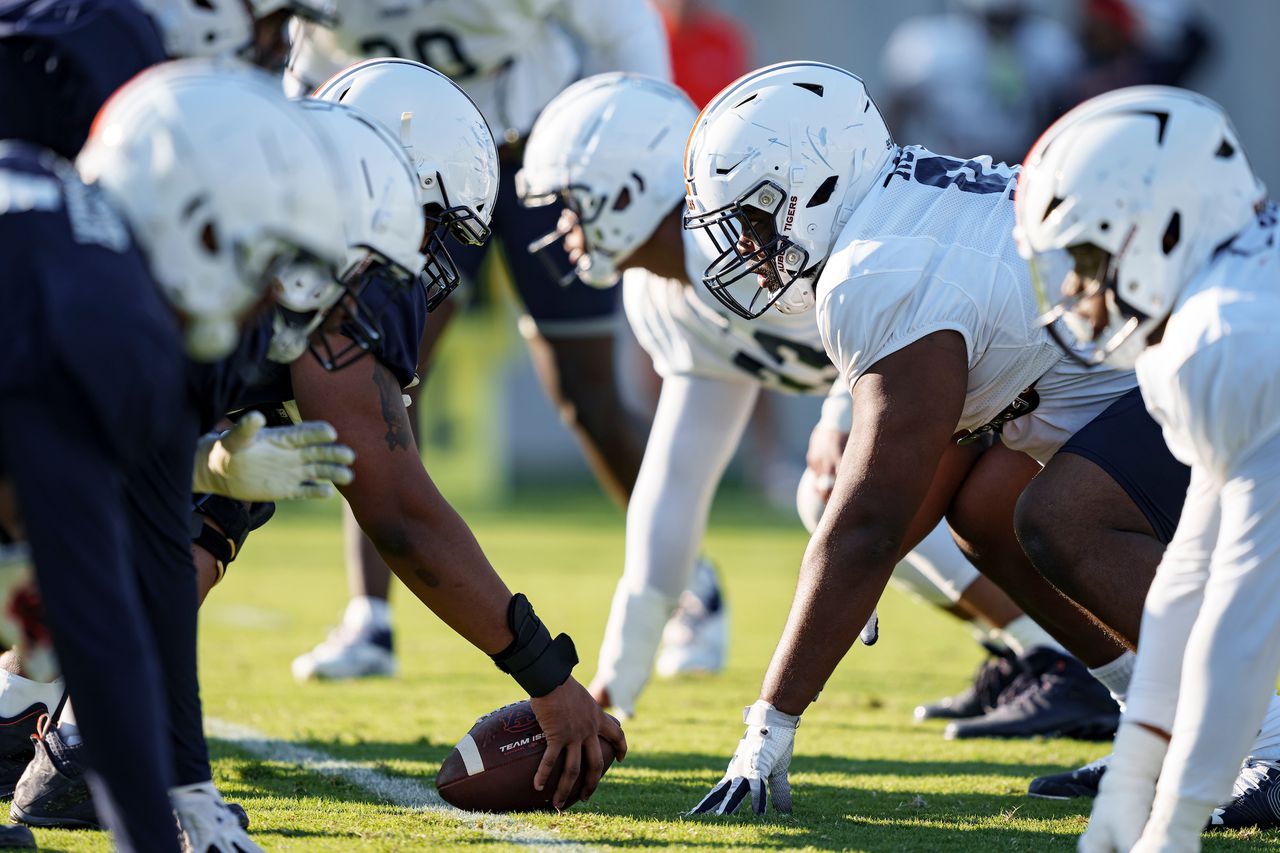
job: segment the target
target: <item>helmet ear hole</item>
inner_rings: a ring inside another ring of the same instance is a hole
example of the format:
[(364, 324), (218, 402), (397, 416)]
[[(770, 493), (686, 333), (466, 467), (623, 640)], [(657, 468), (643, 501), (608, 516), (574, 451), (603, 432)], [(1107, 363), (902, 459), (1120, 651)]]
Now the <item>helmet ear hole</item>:
[(1162, 247), (1164, 254), (1169, 255), (1178, 244), (1180, 239), (1180, 212), (1174, 211), (1167, 226), (1162, 239)]
[(220, 249), (220, 241), (217, 227), (213, 221), (209, 220), (204, 223), (199, 232), (199, 243), (202, 249), (209, 255), (217, 255)]
[(1215, 158), (1228, 159), (1234, 155), (1236, 149), (1225, 137), (1215, 153)]
[(611, 209), (616, 212), (620, 212), (625, 210), (630, 206), (632, 199), (631, 193), (629, 187), (624, 186), (614, 202)]
[(826, 178), (814, 193), (806, 204), (806, 208), (813, 208), (821, 205), (829, 201), (838, 183), (838, 176), (833, 174)]

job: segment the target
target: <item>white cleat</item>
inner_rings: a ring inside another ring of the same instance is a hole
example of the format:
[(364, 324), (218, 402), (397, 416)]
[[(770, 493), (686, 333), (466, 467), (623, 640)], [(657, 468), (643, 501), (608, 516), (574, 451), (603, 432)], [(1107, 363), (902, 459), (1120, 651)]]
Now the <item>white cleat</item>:
[(312, 680), (346, 680), (371, 677), (387, 677), (396, 675), (397, 665), (393, 651), (391, 629), (377, 628), (367, 625), (351, 625), (345, 623), (331, 631), (326, 639), (310, 651), (294, 659), (292, 666), (293, 677), (301, 682)]
[(181, 833), (184, 853), (265, 853), (248, 835), (234, 813), (230, 810), (211, 781), (172, 788), (169, 792), (171, 802)]
[(714, 674), (724, 669), (728, 644), (728, 615), (714, 566), (704, 558), (699, 558), (690, 588), (681, 595), (677, 609), (664, 628), (661, 645), (655, 668), (658, 675), (667, 678), (688, 674)]

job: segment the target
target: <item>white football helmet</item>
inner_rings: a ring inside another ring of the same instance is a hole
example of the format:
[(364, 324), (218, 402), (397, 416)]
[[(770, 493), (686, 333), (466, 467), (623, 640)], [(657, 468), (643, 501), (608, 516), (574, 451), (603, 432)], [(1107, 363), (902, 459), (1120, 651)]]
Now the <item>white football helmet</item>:
[(193, 358), (206, 361), (221, 358), (235, 346), (240, 320), (279, 274), (306, 264), (332, 275), (344, 258), (347, 245), (342, 225), (345, 200), (350, 198), (336, 152), (297, 105), (283, 98), (278, 82), (263, 72), (235, 61), (181, 60), (149, 68), (119, 90), (105, 105), (76, 164), (84, 180), (98, 184), (128, 221), (153, 277), (170, 304), (186, 319), (186, 346)]
[[(527, 207), (545, 206), (561, 199), (582, 225), (587, 251), (571, 275), (595, 287), (611, 287), (620, 277), (619, 265), (651, 236), (661, 221), (680, 205), (683, 196), (682, 150), (698, 110), (683, 92), (667, 82), (635, 74), (611, 73), (585, 78), (566, 89), (544, 108), (527, 138), (522, 168), (515, 178), (517, 194)], [(530, 246), (530, 251), (542, 251), (564, 235), (558, 230)]]
[(235, 55), (248, 48), (253, 38), (253, 19), (244, 0), (135, 0), (153, 21), (160, 32), (168, 57), (210, 57)]
[[(298, 101), (307, 115), (334, 145), (351, 179), (352, 195), (346, 200), (344, 226), (347, 251), (338, 278), (318, 274), (311, 267), (289, 272), (278, 283), (278, 309), (273, 319), (273, 335), (268, 358), (288, 364), (305, 352), (313, 334), (344, 294), (345, 332), (353, 341), (350, 347), (336, 353), (330, 350), (327, 337), (316, 341), (311, 350), (328, 370), (337, 370), (357, 360), (381, 338), (380, 311), (389, 290), (417, 287), (425, 260), (420, 250), (426, 221), (419, 199), (417, 173), (405, 150), (384, 126), (356, 109), (339, 104), (309, 98)], [(376, 279), (382, 282), (373, 295), (364, 292)]]
[[(1058, 120), (1034, 145), (1027, 157), (1016, 190), (1016, 236), (1021, 254), (1030, 262), (1033, 282), (1046, 315), (1043, 321), (1066, 351), (1084, 364), (1131, 368), (1151, 332), (1167, 318), (1181, 289), (1221, 246), (1249, 223), (1266, 190), (1253, 172), (1227, 115), (1218, 104), (1194, 92), (1168, 87), (1148, 86), (1116, 90), (1085, 102)], [(1106, 289), (1107, 325), (1100, 332), (1072, 310), (1082, 297), (1095, 295), (1099, 286)], [(1093, 284), (1063, 301), (1063, 285)], [(1096, 258), (1096, 269), (1078, 269), (1071, 249), (1081, 261)]]
[(333, 76), (314, 93), (318, 99), (337, 102), (363, 110), (390, 129), (411, 156), (419, 175), (421, 200), (426, 209), (430, 233), (424, 248), (428, 262), (423, 275), (428, 291), (428, 310), (434, 309), (459, 283), (459, 274), (442, 241), (445, 232), (466, 245), (482, 245), (488, 239), (498, 185), (499, 171), (496, 146), (487, 122), (468, 95), (449, 78), (421, 63), (399, 58), (377, 58), (358, 63)]
[(785, 62), (751, 72), (724, 89), (698, 116), (686, 148), (685, 169), (688, 211), (684, 227), (705, 230), (719, 255), (706, 270), (703, 282), (724, 305), (745, 318), (756, 318), (773, 305), (784, 313), (799, 313), (815, 305), (815, 282), (840, 229), (867, 193), (892, 153), (893, 142), (884, 121), (860, 78), (838, 67), (814, 62)]

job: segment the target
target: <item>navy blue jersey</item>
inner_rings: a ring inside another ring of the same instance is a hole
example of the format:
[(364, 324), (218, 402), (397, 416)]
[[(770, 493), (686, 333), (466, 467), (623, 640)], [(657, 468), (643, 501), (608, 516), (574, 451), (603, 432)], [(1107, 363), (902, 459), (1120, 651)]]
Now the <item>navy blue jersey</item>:
[[(419, 346), (427, 320), (425, 293), (419, 286), (404, 291), (381, 278), (375, 278), (366, 285), (362, 294), (363, 300), (379, 318), (382, 337), (372, 348), (368, 357), (374, 357), (393, 374), (402, 387), (410, 386), (416, 377)], [(289, 366), (262, 361), (255, 377), (244, 374), (248, 379), (233, 409), (272, 406), (294, 399)]]
[(167, 59), (159, 32), (149, 16), (130, 0), (0, 0), (0, 138), (21, 139), (36, 142), (73, 159), (87, 138), (94, 116), (109, 96), (140, 71)]
[(70, 164), (45, 150), (26, 143), (0, 143), (0, 289), (0, 394), (36, 392), (49, 382), (71, 383), (82, 403), (80, 416), (94, 420), (117, 452), (127, 457), (145, 447), (149, 436), (169, 422), (182, 383), (183, 349), (177, 320), (162, 299), (124, 222), (96, 190), (81, 183)]
[(199, 414), (200, 432), (206, 432), (212, 429), (227, 413), (244, 407), (243, 401), (250, 389), (266, 384), (280, 366), (266, 360), (266, 355), (270, 344), (272, 328), (270, 316), (267, 317), (243, 330), (236, 350), (220, 361), (213, 364), (190, 362), (187, 372), (188, 396), (192, 405)]

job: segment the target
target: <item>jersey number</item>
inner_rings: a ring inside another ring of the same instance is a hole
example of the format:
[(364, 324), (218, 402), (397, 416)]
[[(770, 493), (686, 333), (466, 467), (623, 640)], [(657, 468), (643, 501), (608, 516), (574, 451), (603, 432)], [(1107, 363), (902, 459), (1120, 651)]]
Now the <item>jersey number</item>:
[[(801, 343), (757, 330), (752, 336), (772, 358), (775, 364), (780, 365), (797, 362), (818, 371), (830, 370), (831, 376), (823, 380), (826, 385), (834, 380), (835, 372), (825, 352)], [(766, 364), (753, 356), (740, 352), (733, 357), (733, 364), (766, 384), (801, 393), (814, 390), (815, 385), (796, 381), (777, 368)]]
[(984, 164), (975, 160), (962, 160), (952, 157), (933, 155), (918, 159), (913, 151), (906, 150), (889, 179), (895, 176), (913, 180), (922, 184), (944, 189), (953, 186), (963, 192), (979, 194), (1005, 193), (1010, 181), (1010, 175), (984, 171)]
[(479, 67), (466, 56), (457, 37), (451, 32), (444, 30), (422, 30), (411, 36), (412, 52), (403, 49), (388, 37), (377, 36), (363, 40), (358, 47), (364, 57), (388, 56), (414, 58), (453, 79), (466, 78), (479, 74)]

